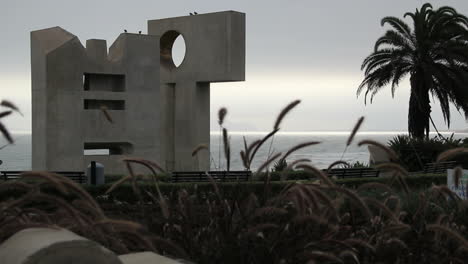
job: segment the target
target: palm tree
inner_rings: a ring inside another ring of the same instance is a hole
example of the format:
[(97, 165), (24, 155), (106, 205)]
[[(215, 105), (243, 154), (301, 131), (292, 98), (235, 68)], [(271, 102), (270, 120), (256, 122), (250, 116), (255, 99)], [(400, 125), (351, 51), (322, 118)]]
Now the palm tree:
[(363, 61), (361, 69), (365, 71), (365, 76), (357, 91), (358, 96), (366, 88), (365, 103), (369, 94), (371, 103), (374, 95), (387, 85), (391, 86), (392, 97), (401, 80), (409, 75), (411, 89), (408, 118), (408, 130), (411, 137), (421, 138), (428, 137), (430, 120), (434, 126), (431, 116), (431, 105), (430, 96), (437, 98), (440, 103), (445, 123), (450, 127), (450, 102), (454, 105), (458, 111), (463, 110), (468, 119), (468, 18), (458, 13), (453, 8), (444, 6), (434, 10), (431, 5), (427, 3), (414, 13), (406, 13), (403, 18), (410, 17), (413, 21), (413, 29), (401, 19), (394, 17), (384, 17), (381, 22), (382, 26), (389, 24), (392, 28), (376, 41), (374, 51)]

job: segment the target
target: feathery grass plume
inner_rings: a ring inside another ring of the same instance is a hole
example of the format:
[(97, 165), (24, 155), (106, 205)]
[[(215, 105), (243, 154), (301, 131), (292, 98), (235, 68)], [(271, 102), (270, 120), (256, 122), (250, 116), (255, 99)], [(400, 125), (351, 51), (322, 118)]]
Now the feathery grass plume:
[(358, 143), (358, 146), (367, 145), (372, 145), (377, 147), (381, 149), (386, 152), (389, 156), (391, 161), (397, 161), (398, 159), (398, 157), (396, 153), (390, 148), (384, 145), (383, 144), (373, 140), (363, 140)]
[(334, 186), (330, 186), (329, 189), (334, 191), (339, 192), (347, 196), (350, 200), (352, 202), (359, 208), (361, 209), (361, 211), (368, 221), (369, 220), (370, 220), (372, 216), (371, 212), (366, 204), (361, 197), (360, 197), (355, 193), (352, 191), (345, 188)]
[(192, 151), (192, 155), (191, 153), (192, 157), (193, 157), (197, 155), (199, 151), (204, 150), (208, 150), (208, 146), (205, 144), (200, 144)]
[(405, 179), (402, 174), (398, 171), (395, 171), (392, 177), (392, 180), (396, 180), (400, 185), (403, 189), (406, 195), (409, 195), (410, 191), (408, 184), (407, 184)]
[(389, 193), (394, 193), (394, 190), (388, 186), (388, 185), (376, 182), (370, 182), (372, 183), (368, 183), (360, 185), (357, 189), (357, 192), (360, 192), (364, 190), (371, 189), (380, 189), (385, 191)]
[(0, 133), (2, 133), (3, 137), (6, 138), (6, 139), (11, 145), (12, 143), (13, 145), (14, 141), (11, 135), (7, 129), (3, 124), (3, 123), (0, 122)]
[(0, 192), (11, 190), (15, 190), (15, 191), (19, 190), (24, 191), (31, 191), (33, 187), (33, 186), (26, 183), (21, 182), (17, 181), (9, 181), (5, 182), (4, 181), (1, 185), (0, 183)]
[(205, 174), (206, 174), (209, 181), (213, 187), (214, 190), (217, 197), (220, 202), (223, 200), (219, 189), (218, 185), (213, 178), (208, 172), (205, 172)]
[(245, 136), (243, 136), (244, 151), (247, 152), (248, 146)]
[(51, 173), (47, 172), (37, 172), (31, 171), (29, 172), (25, 172), (21, 173), (20, 177), (24, 179), (31, 178), (36, 178), (44, 180), (51, 183), (52, 185), (53, 186), (63, 194), (68, 194), (69, 192), (58, 178), (56, 174)]
[(106, 218), (95, 222), (94, 225), (98, 226), (101, 225), (111, 225), (117, 230), (133, 230), (135, 231), (144, 229), (142, 228), (144, 227), (140, 224), (135, 222), (124, 220), (118, 220)]
[(270, 223), (261, 223), (263, 224), (258, 224), (248, 228), (243, 235), (243, 236), (250, 237), (254, 238), (258, 236), (260, 232), (262, 232), (273, 229), (278, 229), (279, 227), (279, 225)]
[(222, 126), (226, 115), (227, 115), (227, 111), (228, 112), (226, 107), (221, 107), (218, 111), (218, 123), (221, 127)]
[(113, 183), (109, 189), (105, 192), (106, 195), (110, 193), (122, 184), (127, 181), (131, 180), (132, 176), (130, 175), (123, 177), (117, 181)]
[(444, 226), (435, 224), (429, 224), (426, 226), (427, 230), (434, 232), (438, 232), (443, 234), (451, 238), (456, 241), (463, 246), (463, 247), (468, 248), (468, 241), (459, 234), (456, 232)]
[(455, 182), (455, 187), (458, 188), (460, 183), (460, 179), (462, 178), (463, 173), (463, 169), (459, 166), (458, 166), (454, 168), (453, 178), (454, 184)]
[(231, 160), (230, 144), (227, 129), (225, 128), (223, 128), (223, 139), (224, 151), (226, 162), (226, 168), (228, 172), (230, 169), (230, 158)]
[(308, 252), (305, 253), (305, 254), (308, 259), (308, 263), (311, 261), (318, 261), (318, 263), (345, 263), (340, 258), (335, 255), (331, 253), (326, 252), (322, 251), (315, 250)]
[(280, 127), (281, 122), (288, 112), (289, 112), (302, 101), (300, 100), (295, 100), (286, 106), (280, 113), (277, 117), (277, 118), (274, 125), (274, 130), (278, 130), (280, 129), (279, 125)]
[(304, 159), (298, 159), (293, 161), (289, 163), (287, 167), (285, 168), (283, 172), (286, 172), (293, 169), (294, 166), (299, 164), (302, 163), (307, 163), (311, 162), (311, 160), (306, 158), (302, 158)]
[(319, 144), (322, 142), (314, 141), (309, 141), (311, 142), (307, 142), (301, 143), (293, 147), (285, 153), (281, 160), (286, 160), (287, 157), (294, 152), (303, 148), (314, 145)]
[(6, 100), (2, 100), (0, 103), (1, 106), (9, 108), (20, 114), (22, 117), (23, 115), (19, 108), (14, 104), (10, 101)]
[(310, 204), (311, 204), (314, 210), (318, 210), (319, 206), (318, 201), (319, 203), (319, 200), (317, 196), (313, 190), (309, 188), (305, 185), (300, 184), (295, 186), (295, 192), (293, 192), (305, 199)]
[(437, 163), (448, 160), (454, 157), (464, 153), (468, 153), (468, 148), (459, 147), (461, 148), (456, 148), (445, 151), (440, 154), (439, 155), (436, 160)]
[(0, 118), (3, 118), (10, 115), (11, 113), (12, 115), (12, 111), (2, 111), (4, 112), (0, 112)]
[(88, 220), (87, 218), (86, 220), (87, 216), (81, 213), (67, 202), (54, 196), (46, 194), (40, 193), (33, 193), (33, 194), (27, 197), (26, 197), (22, 204), (26, 204), (32, 202), (38, 202), (38, 201), (47, 203), (53, 205), (58, 208), (66, 210), (73, 218), (71, 219), (73, 219), (79, 223), (79, 225), (84, 226), (85, 226), (93, 221)]
[(311, 173), (316, 176), (325, 183), (329, 186), (335, 186), (335, 185), (327, 175), (320, 170), (313, 166), (305, 164), (301, 164), (301, 165), (296, 166), (296, 168), (302, 169)]
[(433, 186), (432, 188), (431, 186), (431, 191), (435, 192), (439, 194), (440, 194), (446, 198), (449, 198), (453, 200), (454, 201), (460, 201), (461, 199), (460, 197), (446, 186)]
[(401, 174), (401, 175), (408, 176), (408, 171), (398, 164), (396, 163), (390, 162), (386, 162), (388, 163), (383, 163), (376, 166), (375, 168), (378, 170), (384, 170), (395, 171)]
[(393, 210), (396, 216), (400, 214), (401, 206), (401, 201), (399, 197), (395, 195), (391, 195), (385, 199), (384, 203), (389, 209), (392, 203), (393, 205)]
[(246, 169), (248, 169), (248, 161), (245, 153), (242, 149), (240, 152), (240, 156), (244, 167)]
[(361, 116), (358, 120), (353, 129), (347, 141), (346, 146), (350, 146), (354, 138), (362, 124), (364, 120), (364, 116)]
[(261, 172), (266, 168), (267, 168), (267, 166), (271, 164), (271, 163), (282, 155), (282, 153), (278, 153), (274, 155), (262, 164), (259, 167), (256, 173), (257, 173), (257, 174)]
[(249, 163), (250, 164), (252, 164), (252, 162), (259, 148), (271, 137), (276, 134), (279, 130), (277, 129), (275, 130), (274, 130), (265, 136), (261, 141), (257, 143), (256, 142), (258, 141), (253, 142), (256, 143), (253, 149), (252, 153), (250, 154)]
[(411, 226), (410, 225), (399, 223), (401, 224), (396, 224), (382, 229), (380, 232), (383, 236), (383, 234), (391, 233), (398, 234), (400, 235), (407, 232), (411, 230)]
[(251, 165), (250, 161), (251, 153), (257, 145), (261, 143), (263, 141), (260, 139), (253, 142), (249, 145), (248, 146), (245, 152), (245, 156), (246, 162), (247, 164), (246, 169), (250, 169), (250, 165)]
[(354, 263), (360, 263), (359, 259), (356, 252), (354, 248), (346, 250), (345, 250), (339, 253), (338, 257), (341, 259), (343, 259), (344, 263), (348, 263), (351, 261)]
[(140, 164), (144, 166), (150, 170), (154, 175), (157, 175), (155, 169), (162, 173), (165, 173), (165, 170), (157, 163), (153, 161), (147, 160), (146, 159), (131, 157), (133, 158), (128, 157), (121, 160), (124, 162), (128, 162)]
[(283, 208), (279, 208), (275, 206), (264, 206), (266, 207), (262, 207), (255, 210), (251, 217), (254, 219), (256, 218), (260, 218), (264, 217), (268, 219), (273, 219), (276, 217), (280, 217), (288, 214), (288, 212), (287, 210)]
[(81, 199), (87, 202), (90, 206), (94, 208), (97, 213), (103, 218), (104, 214), (101, 208), (91, 195), (81, 187), (81, 186), (70, 179), (64, 176), (58, 174), (54, 174), (54, 176), (58, 178), (62, 184), (66, 187), (69, 192), (73, 192), (74, 193)]
[(280, 176), (280, 180), (283, 181), (287, 179), (287, 172), (292, 170), (295, 165), (303, 163), (308, 163), (312, 161), (309, 159), (299, 159), (294, 161), (293, 161), (289, 163), (287, 167), (282, 171), (281, 172)]
[(393, 222), (398, 223), (400, 222), (398, 218), (387, 206), (376, 199), (368, 197), (366, 197), (362, 199), (365, 203), (374, 207), (381, 210), (384, 214), (388, 216)]
[[(168, 252), (170, 255), (177, 256), (184, 258), (189, 258), (189, 257), (186, 251), (175, 243), (167, 239), (165, 239), (159, 236), (151, 236), (150, 238), (153, 243), (158, 249), (158, 251)], [(185, 262), (181, 261), (181, 263), (185, 263), (190, 264), (190, 262)]]
[(355, 248), (356, 248), (356, 246), (367, 249), (369, 251), (373, 254), (377, 251), (376, 250), (372, 245), (365, 241), (360, 239), (352, 238), (347, 238), (349, 239), (345, 239), (343, 242), (352, 246)]
[(108, 110), (107, 106), (104, 106), (104, 105), (100, 107), (101, 112), (103, 113), (106, 119), (109, 123), (114, 123), (112, 118)]
[(326, 193), (316, 186), (312, 184), (307, 184), (307, 188), (313, 191), (316, 196), (324, 203), (325, 207), (326, 208), (330, 210), (331, 214), (329, 220), (333, 219), (336, 223), (340, 221), (338, 210), (334, 205), (330, 198)]
[(153, 184), (158, 194), (159, 199), (158, 200), (164, 217), (169, 218), (169, 212), (168, 205), (165, 198), (163, 196), (158, 183), (157, 174), (155, 170), (156, 169), (163, 173), (166, 172), (155, 162), (139, 158), (124, 158), (123, 160), (126, 164), (128, 170), (131, 176), (132, 183), (132, 187), (137, 195), (140, 201), (141, 205), (143, 204), (143, 199), (140, 191), (137, 187), (136, 183), (137, 177), (136, 177), (130, 164), (135, 163), (142, 165), (149, 169), (152, 173)]
[(329, 165), (328, 169), (327, 167), (327, 172), (330, 172), (333, 168), (334, 167), (338, 165), (343, 165), (347, 168), (351, 167), (349, 163), (345, 161), (341, 160), (337, 160), (339, 161), (336, 161)]

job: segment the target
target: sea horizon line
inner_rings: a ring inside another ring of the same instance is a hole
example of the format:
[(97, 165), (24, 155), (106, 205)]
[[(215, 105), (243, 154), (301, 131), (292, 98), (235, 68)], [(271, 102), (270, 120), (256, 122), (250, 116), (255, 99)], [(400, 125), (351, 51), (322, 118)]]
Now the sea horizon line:
[[(352, 131), (340, 130), (318, 130), (314, 131), (281, 131), (277, 132), (277, 135), (338, 135), (349, 135)], [(387, 135), (402, 134), (408, 134), (408, 131), (399, 130), (391, 131), (374, 131), (370, 130), (368, 131), (360, 131), (356, 133), (359, 135), (384, 135), (389, 134)], [(229, 134), (234, 135), (266, 135), (272, 131), (228, 131)], [(468, 134), (468, 131), (439, 131), (440, 133), (445, 135), (456, 134)], [(15, 130), (10, 132), (13, 134), (31, 134), (31, 131), (24, 130)], [(213, 130), (214, 131), (210, 131), (210, 135), (218, 135), (222, 132)], [(430, 135), (437, 135), (437, 132), (431, 130)]]

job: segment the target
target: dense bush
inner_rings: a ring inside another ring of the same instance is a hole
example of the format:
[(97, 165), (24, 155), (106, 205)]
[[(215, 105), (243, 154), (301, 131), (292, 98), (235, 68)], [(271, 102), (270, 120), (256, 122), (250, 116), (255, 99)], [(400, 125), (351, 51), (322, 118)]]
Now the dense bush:
[[(449, 138), (443, 138), (438, 136), (427, 139), (418, 139), (403, 135), (399, 135), (390, 140), (388, 144), (390, 148), (394, 150), (400, 159), (401, 165), (410, 171), (421, 171), (424, 167), (425, 164), (435, 162), (438, 155), (447, 150), (460, 147), (468, 147), (468, 138), (462, 139), (454, 139), (453, 134)], [(468, 168), (468, 158), (465, 156), (458, 156), (455, 160), (465, 168)]]
[[(126, 183), (121, 185), (109, 194), (105, 194), (107, 190), (112, 186), (108, 184), (97, 186), (87, 185), (83, 186), (94, 198), (103, 203), (116, 201), (133, 204), (139, 201), (134, 193), (132, 184)], [(252, 193), (260, 197), (265, 190), (265, 184), (262, 180), (252, 182), (221, 182), (217, 183), (220, 192), (225, 197), (231, 199), (240, 199), (247, 196)], [(208, 195), (213, 192), (213, 188), (212, 184), (208, 182), (196, 183), (172, 183), (160, 182), (159, 187), (162, 194), (168, 197), (172, 197), (180, 191), (185, 190), (191, 192), (196, 192), (204, 195)], [(445, 174), (420, 174), (407, 177), (406, 182), (409, 187), (417, 191), (429, 188), (433, 185), (442, 185), (447, 183), (447, 177)], [(281, 181), (271, 181), (269, 188), (272, 196), (276, 195), (289, 185), (294, 183), (298, 180), (303, 183), (312, 183), (306, 180), (314, 178), (310, 172), (299, 171), (292, 174), (297, 180)], [(344, 186), (348, 188), (355, 189), (364, 184), (373, 183), (391, 184), (393, 179), (380, 177), (378, 178), (362, 178), (340, 179), (335, 180), (335, 183), (340, 186)], [(154, 192), (154, 184), (150, 181), (138, 181), (138, 187), (145, 191)], [(273, 173), (272, 177), (279, 179), (279, 173)], [(394, 190), (400, 190), (400, 185), (394, 185)], [(150, 197), (145, 197), (146, 201), (149, 201)]]

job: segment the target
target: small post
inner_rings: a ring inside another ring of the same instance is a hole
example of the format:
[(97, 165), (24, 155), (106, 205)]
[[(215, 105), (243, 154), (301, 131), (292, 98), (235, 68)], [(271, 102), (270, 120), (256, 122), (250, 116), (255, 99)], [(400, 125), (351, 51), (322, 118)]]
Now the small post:
[(96, 185), (96, 163), (95, 161), (91, 161), (91, 183), (92, 185)]

